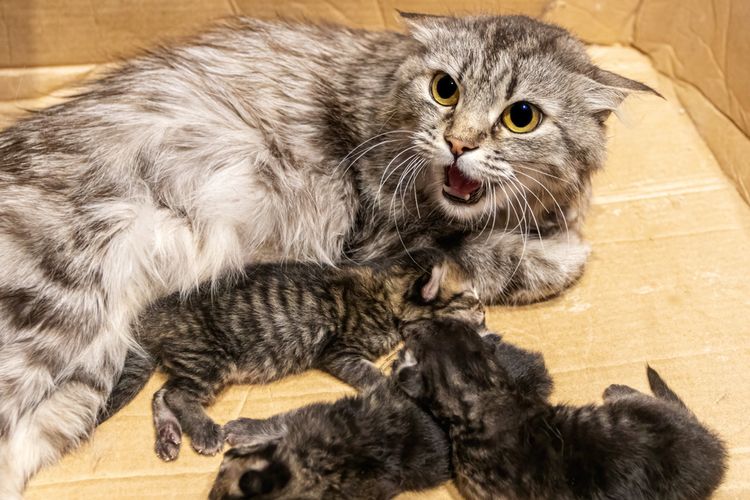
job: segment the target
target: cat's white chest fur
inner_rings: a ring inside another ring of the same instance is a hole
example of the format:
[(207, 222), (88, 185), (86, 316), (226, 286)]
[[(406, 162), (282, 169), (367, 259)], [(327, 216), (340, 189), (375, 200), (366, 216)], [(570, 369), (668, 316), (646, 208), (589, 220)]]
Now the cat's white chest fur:
[(254, 165), (249, 161), (241, 161), (213, 173), (202, 181), (199, 189), (179, 195), (192, 202), (187, 213), (153, 204), (114, 203), (106, 209), (123, 218), (123, 228), (107, 254), (111, 264), (107, 282), (111, 291), (124, 290), (134, 308), (158, 296), (177, 290), (187, 290), (206, 280), (214, 279), (228, 271), (239, 271), (246, 263), (270, 260), (310, 260), (326, 262), (336, 261), (341, 255), (344, 238), (352, 223), (354, 209), (349, 195), (351, 188), (343, 180), (311, 170), (287, 170), (283, 179), (276, 178), (277, 172), (263, 171), (266, 165)]

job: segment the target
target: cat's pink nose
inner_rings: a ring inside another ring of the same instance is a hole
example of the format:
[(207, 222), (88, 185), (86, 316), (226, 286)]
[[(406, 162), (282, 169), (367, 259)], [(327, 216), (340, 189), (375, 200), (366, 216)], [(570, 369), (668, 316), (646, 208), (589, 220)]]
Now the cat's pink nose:
[(449, 136), (446, 135), (444, 138), (449, 146), (451, 151), (456, 158), (468, 151), (472, 150), (477, 149), (478, 146), (476, 142), (466, 141)]

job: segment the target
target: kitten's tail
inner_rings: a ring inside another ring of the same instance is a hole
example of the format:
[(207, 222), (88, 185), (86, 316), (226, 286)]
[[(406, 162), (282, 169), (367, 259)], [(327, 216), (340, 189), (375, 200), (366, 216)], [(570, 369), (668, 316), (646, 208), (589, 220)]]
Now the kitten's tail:
[(651, 392), (657, 397), (661, 399), (673, 402), (686, 409), (688, 409), (686, 405), (666, 383), (661, 377), (656, 370), (647, 365), (647, 375)]
[(146, 384), (150, 377), (156, 369), (156, 364), (155, 360), (143, 352), (131, 348), (127, 354), (124, 367), (118, 380), (109, 397), (106, 404), (100, 411), (97, 418), (97, 425), (101, 424), (121, 409), (134, 398)]

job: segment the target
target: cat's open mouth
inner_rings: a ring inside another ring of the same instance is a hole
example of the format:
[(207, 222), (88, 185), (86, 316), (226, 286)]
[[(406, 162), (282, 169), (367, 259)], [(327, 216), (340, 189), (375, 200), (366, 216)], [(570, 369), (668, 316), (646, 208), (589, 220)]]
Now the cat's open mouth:
[(473, 204), (479, 201), (484, 194), (484, 189), (481, 182), (467, 177), (458, 167), (455, 162), (445, 168), (445, 178), (443, 188), (443, 194), (445, 198), (452, 202), (466, 204)]

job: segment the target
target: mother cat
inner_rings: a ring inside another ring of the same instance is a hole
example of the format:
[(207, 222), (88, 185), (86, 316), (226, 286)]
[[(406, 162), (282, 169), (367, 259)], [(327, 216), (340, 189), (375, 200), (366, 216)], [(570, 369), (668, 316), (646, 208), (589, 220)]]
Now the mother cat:
[(143, 306), (155, 298), (240, 269), (248, 262), (284, 259), (332, 261), (348, 258), (358, 260), (401, 251), (406, 246), (445, 244), (472, 270), (482, 298), (489, 302), (529, 302), (560, 292), (579, 276), (589, 251), (578, 235), (580, 216), (586, 208), (591, 174), (602, 165), (605, 149), (604, 120), (631, 90), (650, 91), (649, 87), (592, 66), (581, 44), (562, 29), (522, 17), (447, 18), (405, 14), (409, 35), (236, 19), (181, 46), (159, 50), (130, 61), (63, 104), (35, 113), (0, 134), (0, 401), (0, 498), (19, 497), (27, 480), (42, 465), (50, 463), (91, 434), (97, 412), (107, 398), (132, 341), (128, 325)]

